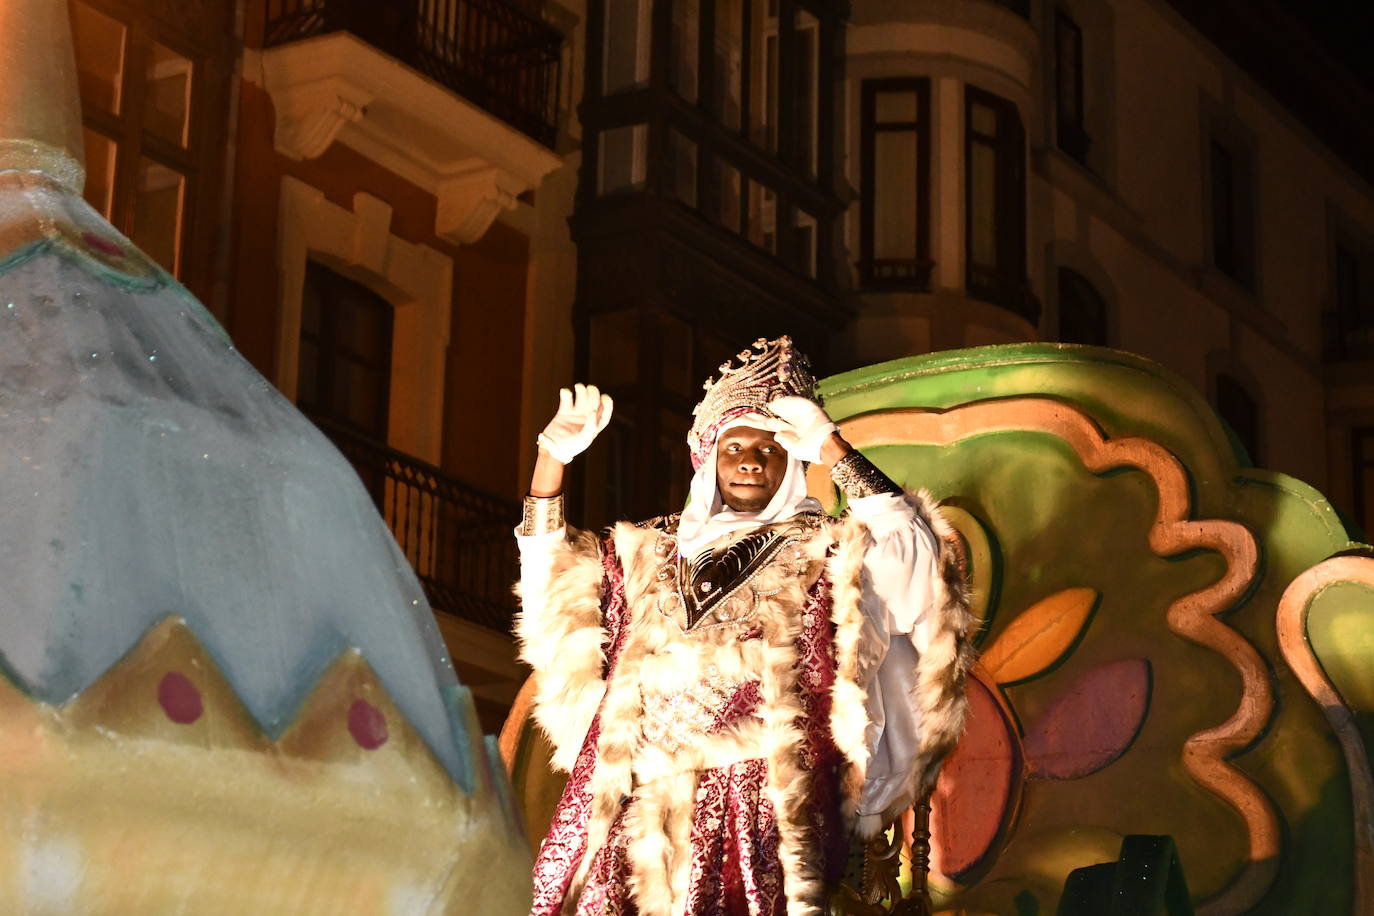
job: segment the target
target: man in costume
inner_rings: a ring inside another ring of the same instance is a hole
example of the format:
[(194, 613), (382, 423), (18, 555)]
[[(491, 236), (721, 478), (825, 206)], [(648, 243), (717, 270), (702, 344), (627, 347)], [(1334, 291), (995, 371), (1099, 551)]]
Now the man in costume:
[[(591, 916), (791, 916), (823, 912), (825, 887), (843, 870), (850, 833), (871, 837), (927, 791), (962, 729), (969, 614), (954, 532), (925, 495), (908, 495), (845, 442), (816, 399), (815, 382), (805, 358), (785, 338), (757, 341), (707, 383), (688, 438), (695, 473), (689, 504), (680, 515), (616, 525), (603, 538), (564, 527), (561, 495), (563, 469), (609, 422), (612, 402), (590, 385), (562, 391), (559, 412), (540, 436), (540, 451), (520, 530), (522, 612), (516, 625), (523, 656), (537, 677), (534, 715), (555, 749), (553, 764), (571, 775), (535, 865), (533, 914)], [(846, 515), (832, 520), (807, 493), (805, 467), (822, 461), (849, 501)]]

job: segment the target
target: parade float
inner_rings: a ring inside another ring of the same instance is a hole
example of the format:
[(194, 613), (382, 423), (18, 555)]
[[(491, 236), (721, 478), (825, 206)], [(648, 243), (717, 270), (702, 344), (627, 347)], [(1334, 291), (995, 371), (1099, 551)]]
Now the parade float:
[(0, 5), (0, 28), (9, 40), (0, 93), (0, 533), (0, 909), (7, 913), (518, 914), (527, 909), (530, 856), (493, 743), (480, 734), (469, 693), (458, 682), (419, 584), (350, 465), (308, 421), (243, 359), (202, 304), (82, 200), (81, 128), (65, 3), (33, 0)]
[[(977, 617), (980, 660), (969, 681), (970, 720), (931, 800), (893, 826), (834, 896), (833, 914), (938, 913), (948, 916), (1045, 916), (1058, 911), (1073, 871), (1119, 860), (1128, 837), (1167, 837), (1193, 908), (1200, 914), (1346, 914), (1374, 912), (1374, 829), (1369, 754), (1374, 716), (1374, 565), (1370, 549), (1319, 492), (1285, 475), (1254, 468), (1201, 395), (1156, 363), (1116, 350), (1051, 344), (1022, 344), (929, 354), (856, 370), (821, 382), (826, 405), (847, 438), (900, 484), (934, 492), (964, 543)], [(548, 770), (542, 739), (526, 720), (528, 687), (508, 721), (502, 746), (532, 836), (541, 836), (562, 781)], [(812, 492), (834, 513), (844, 506), (822, 470), (813, 469)], [(1074, 912), (1107, 913), (1104, 902)], [(1162, 896), (1169, 875), (1155, 868)]]

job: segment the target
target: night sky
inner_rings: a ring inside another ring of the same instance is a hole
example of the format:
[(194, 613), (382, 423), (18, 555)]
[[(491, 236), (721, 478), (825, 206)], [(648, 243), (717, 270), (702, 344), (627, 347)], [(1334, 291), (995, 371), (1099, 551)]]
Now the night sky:
[(1360, 79), (1367, 85), (1374, 89), (1374, 0), (1276, 0), (1277, 4), (1293, 15), (1307, 23), (1317, 37)]

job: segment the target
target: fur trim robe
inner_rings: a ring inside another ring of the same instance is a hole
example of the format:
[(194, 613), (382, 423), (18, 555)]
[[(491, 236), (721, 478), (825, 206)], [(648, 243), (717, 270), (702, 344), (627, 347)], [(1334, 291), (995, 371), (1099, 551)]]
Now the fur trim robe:
[(690, 618), (680, 588), (674, 517), (640, 525), (620, 523), (603, 540), (585, 533), (547, 535), (547, 570), (523, 569), (517, 636), (537, 679), (534, 716), (555, 747), (554, 766), (571, 771), (569, 782), (536, 864), (534, 915), (636, 913), (642, 916), (704, 916), (723, 912), (770, 916), (822, 913), (827, 883), (842, 869), (848, 833), (875, 834), (932, 786), (940, 764), (961, 733), (966, 706), (963, 691), (969, 621), (967, 594), (953, 530), (923, 494), (908, 503), (938, 545), (926, 604), (911, 635), (920, 652), (907, 652), (915, 669), (902, 674), (911, 694), (881, 699), (885, 718), (914, 722), (909, 766), (885, 778), (880, 811), (861, 807), (875, 795), (867, 771), (877, 728), (869, 711), (869, 687), (886, 659), (885, 627), (873, 627), (870, 616), (882, 612), (863, 562), (875, 539), (853, 514), (838, 520), (808, 514), (772, 527), (771, 551), (734, 582), (734, 589), (698, 620)]

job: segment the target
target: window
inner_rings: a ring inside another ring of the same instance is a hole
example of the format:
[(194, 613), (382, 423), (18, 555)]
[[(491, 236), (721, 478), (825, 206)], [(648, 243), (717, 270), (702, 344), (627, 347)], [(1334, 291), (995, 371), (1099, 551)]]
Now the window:
[(861, 90), (861, 181), (860, 276), (864, 287), (928, 288), (931, 270), (929, 229), (930, 139), (930, 83), (926, 78), (864, 80)]
[(297, 405), (312, 418), (345, 427), (348, 431), (385, 443), (387, 438), (390, 389), (393, 316), (391, 305), (372, 290), (315, 262), (308, 263), (302, 299), (301, 333), (297, 390)]
[(754, 46), (749, 63), (750, 93), (752, 95), (750, 133), (754, 143), (771, 153), (778, 152), (778, 104), (779, 62), (777, 4), (776, 0), (751, 0), (755, 15), (751, 30)]
[(744, 77), (742, 53), (747, 41), (750, 0), (714, 0), (714, 45), (712, 49), (712, 85), (711, 112), (722, 125), (733, 130), (741, 130), (741, 122)]
[(605, 0), (604, 13), (603, 76), (603, 93), (609, 95), (641, 87), (649, 82), (650, 48), (650, 26), (652, 14), (652, 0)]
[(1332, 244), (1331, 263), (1331, 289), (1328, 306), (1323, 316), (1325, 331), (1324, 355), (1329, 360), (1374, 360), (1374, 254), (1369, 247), (1361, 244), (1354, 234), (1339, 231)]
[(813, 215), (799, 209), (794, 211), (794, 242), (796, 246), (796, 265), (804, 276), (815, 280), (817, 272), (817, 221)]
[(721, 226), (735, 233), (739, 233), (744, 220), (741, 173), (738, 169), (720, 159), (714, 159), (715, 188), (717, 196), (715, 217)]
[(766, 186), (750, 181), (747, 205), (747, 235), (750, 242), (756, 246), (770, 253), (777, 254), (776, 193)]
[[(840, 204), (830, 183), (816, 181), (820, 169), (833, 167), (837, 136), (828, 123), (834, 118), (836, 85), (825, 49), (835, 47), (843, 25), (837, 8), (807, 0), (602, 0), (589, 6), (588, 32), (605, 51), (605, 86), (620, 91), (615, 97), (589, 96), (582, 116), (589, 133), (581, 185), (602, 197), (629, 192), (643, 193), (646, 208), (668, 203), (684, 205), (721, 231), (709, 244), (740, 242), (770, 256), (775, 265), (833, 289), (835, 282), (834, 236)], [(658, 16), (658, 27), (644, 25), (644, 15)], [(644, 85), (652, 91), (622, 91)]]
[(1000, 304), (1034, 321), (1030, 297), (1026, 293), (1026, 260), (1024, 130), (1014, 103), (971, 86), (966, 88), (966, 250), (968, 291), (971, 296)]
[(605, 129), (598, 136), (598, 193), (604, 195), (644, 188), (646, 179), (646, 156), (648, 137), (648, 127), (644, 124)]
[(1076, 271), (1061, 267), (1058, 271), (1059, 340), (1063, 342), (1102, 346), (1108, 345), (1106, 303), (1089, 281)]
[[(214, 175), (222, 149), (204, 128), (216, 135), (223, 127), (218, 120), (227, 86), (220, 62), (189, 50), (194, 40), (170, 31), (166, 25), (135, 9), (94, 0), (71, 0), (70, 10), (88, 166), (85, 200), (169, 272), (192, 287), (202, 279), (216, 227), (213, 215), (217, 205)], [(209, 14), (219, 4), (204, 5)]]
[(685, 101), (694, 102), (698, 99), (698, 72), (700, 56), (699, 38), (700, 30), (698, 0), (672, 0), (672, 26), (670, 52), (670, 78), (672, 87)]
[(1374, 427), (1363, 427), (1352, 430), (1353, 482), (1354, 507), (1356, 520), (1366, 533), (1374, 527)]
[(1218, 413), (1227, 424), (1246, 453), (1252, 466), (1260, 466), (1260, 416), (1257, 403), (1243, 384), (1233, 376), (1221, 373), (1216, 379), (1216, 408)]
[(1208, 171), (1211, 226), (1212, 264), (1220, 271), (1253, 292), (1255, 285), (1254, 237), (1250, 157), (1240, 146), (1223, 140), (1214, 135), (1210, 138), (1208, 150), (1209, 166)]
[(1055, 81), (1056, 103), (1056, 137), (1059, 148), (1078, 161), (1085, 163), (1091, 141), (1086, 129), (1084, 84), (1083, 33), (1078, 24), (1061, 9), (1055, 13)]
[(798, 11), (795, 19), (793, 69), (795, 108), (794, 106), (795, 154), (796, 162), (808, 175), (815, 177), (817, 170), (819, 102), (819, 47), (820, 31), (818, 21), (809, 13)]
[(683, 203), (694, 208), (697, 204), (698, 151), (697, 144), (676, 130), (670, 130), (666, 153), (665, 169), (667, 182), (665, 195)]

